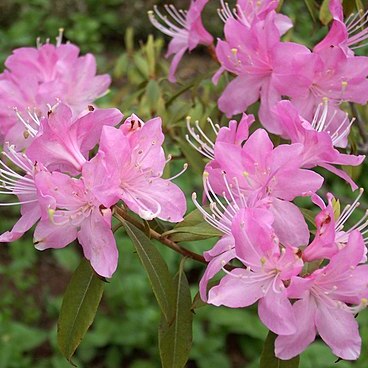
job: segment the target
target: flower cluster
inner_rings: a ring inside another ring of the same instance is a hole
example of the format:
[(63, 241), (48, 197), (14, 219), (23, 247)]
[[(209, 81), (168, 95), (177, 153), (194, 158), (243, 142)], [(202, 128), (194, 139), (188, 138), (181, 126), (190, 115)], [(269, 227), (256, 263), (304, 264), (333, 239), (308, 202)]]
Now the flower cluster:
[[(220, 65), (212, 80), (215, 85), (226, 72), (233, 76), (218, 99), (218, 109), (229, 117), (242, 113), (240, 121), (232, 120), (223, 128), (208, 119), (208, 126), (216, 137), (215, 142), (209, 138), (198, 122), (193, 126), (187, 118), (187, 141), (208, 160), (203, 175), (203, 203), (199, 202), (194, 192), (192, 200), (207, 222), (223, 234), (214, 247), (203, 254), (207, 265), (199, 286), (201, 298), (209, 304), (238, 308), (258, 304), (259, 317), (265, 326), (276, 334), (275, 355), (281, 359), (290, 359), (301, 353), (319, 335), (339, 358), (352, 360), (360, 355), (361, 341), (355, 315), (368, 305), (368, 272), (366, 249), (368, 242), (368, 211), (349, 229), (345, 225), (359, 205), (363, 192), (362, 188), (355, 201), (340, 212), (339, 201), (328, 192), (327, 203), (317, 194), (325, 178), (314, 170), (321, 167), (340, 177), (356, 191), (358, 185), (339, 165), (359, 166), (366, 156), (351, 154), (348, 139), (353, 120), (343, 109), (343, 102), (363, 104), (368, 103), (368, 57), (355, 55), (354, 49), (364, 46), (368, 35), (365, 16), (351, 16), (345, 21), (341, 0), (329, 0), (332, 25), (324, 39), (312, 49), (295, 42), (284, 41), (282, 37), (293, 25), (288, 17), (277, 12), (279, 0), (238, 0), (234, 9), (222, 0), (218, 15), (224, 26), (224, 37), (213, 46), (214, 39), (202, 25), (201, 14), (208, 0), (191, 0), (189, 11), (178, 10), (172, 5), (165, 5), (166, 16), (156, 7), (148, 13), (152, 24), (171, 38), (166, 56), (173, 56), (168, 81), (175, 82), (175, 71), (184, 54), (201, 44), (207, 46)], [(63, 248), (77, 239), (95, 271), (103, 277), (111, 277), (117, 268), (118, 252), (112, 228), (112, 218), (121, 203), (144, 220), (159, 219), (175, 223), (182, 220), (187, 207), (184, 193), (172, 182), (180, 173), (168, 179), (162, 178), (167, 161), (163, 149), (164, 137), (161, 118), (156, 117), (144, 122), (134, 114), (123, 120), (123, 114), (116, 108), (96, 108), (93, 101), (106, 93), (110, 82), (109, 75), (96, 75), (96, 62), (92, 55), (79, 56), (79, 48), (70, 43), (62, 44), (62, 30), (55, 45), (48, 43), (14, 50), (5, 63), (6, 69), (0, 76), (0, 142), (4, 147), (0, 168), (0, 194), (16, 196), (18, 200), (0, 205), (20, 205), (21, 217), (11, 230), (0, 235), (0, 242), (13, 242), (34, 226), (34, 244), (37, 249)], [(300, 208), (295, 204), (296, 197), (305, 197), (318, 212), (314, 222), (315, 231), (311, 231)], [(255, 125), (255, 116), (246, 114), (246, 109), (258, 101), (261, 127)], [(185, 255), (185, 249), (157, 233), (157, 239)], [(209, 281), (220, 274), (222, 279), (214, 287)], [(277, 135), (278, 146), (269, 133)]]
[[(367, 214), (347, 231), (343, 226), (358, 205), (362, 190), (353, 204), (347, 206), (338, 217), (334, 208), (336, 201), (329, 193), (327, 206), (316, 193), (322, 186), (324, 178), (311, 169), (321, 167), (341, 177), (356, 191), (357, 186), (347, 173), (335, 165), (359, 166), (365, 157), (342, 153), (339, 149), (347, 147), (350, 128), (354, 121), (340, 108), (343, 102), (366, 104), (368, 100), (368, 58), (354, 55), (354, 49), (359, 48), (368, 37), (368, 31), (360, 27), (366, 19), (351, 15), (344, 24), (342, 4), (340, 0), (330, 0), (329, 6), (333, 19), (332, 26), (324, 39), (311, 50), (301, 44), (283, 41), (282, 37), (293, 25), (287, 16), (276, 12), (279, 2), (275, 0), (238, 0), (234, 9), (222, 1), (218, 13), (224, 24), (224, 39), (217, 39), (216, 56), (220, 66), (213, 78), (213, 83), (217, 83), (224, 72), (228, 72), (235, 77), (226, 87), (218, 101), (218, 108), (229, 117), (243, 112), (240, 122), (230, 121), (229, 126), (221, 128), (208, 120), (217, 138), (214, 144), (198, 124), (193, 128), (188, 117), (188, 142), (209, 160), (203, 173), (204, 204), (209, 203), (208, 213), (193, 193), (193, 201), (208, 223), (223, 233), (222, 238), (204, 256), (208, 265), (200, 284), (200, 293), (203, 300), (216, 306), (223, 305), (233, 308), (246, 307), (258, 302), (258, 314), (265, 326), (276, 334), (275, 355), (282, 359), (290, 359), (301, 353), (319, 334), (337, 356), (343, 359), (358, 359), (361, 341), (354, 315), (368, 305), (368, 270), (365, 264), (368, 227)], [(316, 233), (312, 236), (302, 213), (292, 201), (299, 196), (309, 197), (321, 210), (315, 219)], [(259, 120), (268, 131), (281, 137), (284, 143), (275, 147), (265, 129), (250, 129), (255, 119), (244, 111), (259, 100)], [(172, 43), (181, 37), (182, 32), (206, 45), (207, 41), (188, 26), (188, 18), (182, 24), (183, 30), (176, 29)], [(217, 286), (209, 287), (209, 280), (221, 271), (225, 273)], [(188, 14), (200, 3), (193, 0)], [(156, 20), (152, 17), (151, 22), (160, 29)]]
[(0, 242), (14, 242), (35, 224), (34, 242), (37, 249), (62, 248), (77, 239), (81, 245), (85, 256), (99, 275), (110, 278), (117, 268), (118, 252), (111, 226), (112, 222), (113, 207), (121, 200), (133, 211), (146, 220), (157, 218), (173, 222), (181, 221), (186, 209), (185, 197), (179, 188), (168, 179), (161, 178), (167, 161), (162, 146), (164, 138), (161, 119), (156, 117), (145, 123), (134, 114), (117, 127), (124, 115), (116, 108), (100, 109), (90, 104), (105, 91), (110, 82), (110, 76), (96, 76), (95, 58), (91, 55), (78, 57), (79, 49), (71, 44), (61, 44), (61, 34), (55, 46), (48, 43), (34, 48), (16, 49), (6, 62), (7, 69), (0, 77), (1, 102), (0, 107), (0, 126), (5, 143), (0, 171), (2, 194), (14, 195), (19, 199), (12, 203), (5, 202), (0, 205), (21, 205), (21, 217), (14, 227), (0, 236)]
[[(334, 206), (335, 198), (329, 193), (327, 206), (316, 193), (323, 183), (323, 178), (306, 167), (306, 142), (285, 144), (274, 147), (267, 133), (262, 128), (249, 135), (249, 127), (255, 119), (244, 114), (239, 124), (232, 120), (228, 126), (216, 130), (217, 138), (215, 143), (210, 146), (208, 137), (203, 136), (189, 125), (189, 133), (200, 145), (196, 147), (212, 160), (207, 164), (203, 177), (205, 196), (210, 205), (210, 212), (206, 212), (193, 194), (193, 200), (206, 221), (224, 234), (211, 250), (204, 253), (208, 266), (200, 284), (201, 298), (211, 304), (227, 306), (233, 308), (246, 307), (258, 302), (258, 313), (261, 320), (269, 329), (278, 335), (275, 346), (275, 355), (282, 359), (289, 359), (301, 353), (315, 338), (317, 332), (336, 355), (344, 359), (355, 359), (359, 356), (361, 341), (354, 315), (368, 305), (368, 270), (366, 264), (366, 248), (368, 228), (367, 213), (350, 229), (344, 231), (344, 225), (358, 205), (363, 189), (353, 204), (346, 207), (337, 218)], [(311, 196), (313, 202), (322, 210), (315, 218), (316, 234), (311, 242), (308, 227), (298, 207), (291, 202), (298, 196)], [(219, 284), (207, 290), (209, 280), (221, 271), (226, 272)], [(349, 341), (343, 332), (349, 330)], [(236, 267), (231, 265), (233, 260), (238, 260)], [(317, 263), (314, 270), (310, 267)], [(300, 121), (300, 130), (304, 127)], [(303, 314), (303, 321), (298, 317)]]

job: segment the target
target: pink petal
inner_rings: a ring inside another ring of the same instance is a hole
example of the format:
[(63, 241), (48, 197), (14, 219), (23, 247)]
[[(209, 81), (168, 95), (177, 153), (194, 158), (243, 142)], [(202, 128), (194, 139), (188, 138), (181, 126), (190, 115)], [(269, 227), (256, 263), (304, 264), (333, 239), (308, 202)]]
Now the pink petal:
[(296, 301), (293, 305), (293, 309), (294, 313), (297, 318), (297, 329), (295, 333), (287, 336), (281, 335), (276, 338), (275, 345), (275, 355), (279, 358), (285, 360), (289, 360), (303, 352), (314, 340), (316, 335), (316, 331), (314, 319), (317, 307), (313, 299), (311, 298), (305, 298), (305, 299)]
[(89, 217), (85, 219), (78, 234), (78, 239), (83, 248), (84, 254), (87, 259), (90, 260), (92, 266), (98, 274), (104, 277), (111, 278), (116, 269), (118, 262), (118, 252), (114, 236), (111, 229), (111, 210), (105, 210), (103, 215), (95, 210)]
[(270, 289), (259, 302), (258, 309), (258, 313), (261, 320), (265, 325), (268, 328), (275, 333), (279, 335), (290, 335), (296, 332), (297, 325), (293, 309), (291, 304), (286, 295), (285, 290), (276, 292), (273, 290), (273, 286), (271, 286)]
[(207, 287), (209, 280), (213, 278), (222, 268), (226, 264), (230, 261), (235, 258), (235, 254), (234, 250), (227, 250), (221, 254), (211, 259), (207, 266), (206, 270), (200, 281), (199, 286), (200, 295), (202, 300), (206, 302), (207, 300)]
[(77, 228), (73, 225), (69, 224), (61, 225), (56, 225), (50, 221), (46, 220), (44, 221), (40, 221), (36, 227), (34, 234), (34, 238), (35, 248), (39, 250), (44, 250), (50, 248), (62, 248), (66, 246), (75, 240), (77, 236)]
[(227, 114), (225, 115), (230, 118), (232, 116), (243, 112), (252, 104), (258, 100), (262, 81), (259, 77), (247, 75), (238, 76), (228, 84), (218, 101), (218, 106), (220, 110)]
[(212, 288), (209, 292), (208, 303), (218, 306), (222, 305), (233, 308), (237, 308), (249, 306), (253, 304), (263, 296), (262, 285), (259, 281), (253, 281), (249, 276), (251, 272), (244, 269), (235, 269), (221, 279), (221, 281), (219, 285)]
[(293, 246), (299, 246), (308, 244), (310, 234), (306, 223), (303, 216), (297, 206), (292, 203), (274, 198), (273, 197), (272, 202), (271, 211), (274, 216), (274, 222), (273, 226), (277, 235), (279, 238), (281, 243), (286, 244)]
[(315, 321), (318, 332), (322, 338), (330, 347), (335, 355), (346, 360), (355, 360), (359, 357), (361, 348), (361, 340), (358, 329), (358, 324), (352, 313), (339, 308), (330, 308), (321, 303), (319, 303), (316, 313)]

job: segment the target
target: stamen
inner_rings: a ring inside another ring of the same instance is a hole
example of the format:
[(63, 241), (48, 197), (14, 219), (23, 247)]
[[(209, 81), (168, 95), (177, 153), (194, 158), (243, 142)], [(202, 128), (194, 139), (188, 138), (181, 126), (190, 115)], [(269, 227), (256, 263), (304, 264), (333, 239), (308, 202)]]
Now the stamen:
[(56, 47), (60, 47), (62, 43), (63, 38), (63, 34), (64, 30), (63, 28), (59, 28), (59, 33), (57, 37), (56, 38)]
[[(154, 6), (154, 11), (148, 11), (148, 16), (151, 23), (155, 27), (163, 33), (171, 37), (177, 37), (186, 39), (188, 36), (188, 28), (186, 16), (186, 13), (183, 11), (178, 12), (173, 6), (166, 6), (165, 8), (168, 13), (178, 25), (179, 24), (182, 28), (179, 27), (170, 21), (167, 16), (165, 16), (159, 11), (157, 6)], [(156, 19), (156, 15), (157, 16), (159, 20)]]
[(192, 193), (192, 200), (195, 205), (197, 208), (202, 214), (205, 220), (206, 221), (212, 226), (222, 232), (228, 235), (231, 235), (231, 230), (226, 226), (220, 222), (213, 216), (204, 210), (202, 206), (198, 203), (196, 193)]
[(183, 168), (180, 172), (168, 179), (166, 180), (170, 180), (170, 181), (175, 179), (181, 175), (187, 170), (188, 166), (188, 165), (186, 162), (183, 166)]
[(25, 120), (16, 107), (15, 106), (14, 111), (18, 119), (25, 127), (28, 133), (33, 137), (34, 137), (37, 135), (38, 131), (31, 126), (29, 121)]
[(223, 0), (221, 0), (221, 8), (217, 9), (217, 12), (221, 20), (222, 20), (225, 24), (227, 20), (231, 18), (235, 18), (235, 16), (236, 12), (234, 8), (233, 12), (230, 8), (228, 3)]
[(343, 228), (345, 223), (349, 218), (356, 208), (360, 206), (359, 200), (362, 196), (364, 189), (360, 187), (359, 193), (357, 197), (354, 202), (350, 205), (345, 206), (336, 223), (335, 226), (336, 231), (341, 231)]
[[(193, 143), (188, 135), (185, 136), (189, 144), (200, 153), (207, 158), (213, 161), (214, 157), (214, 144), (203, 131), (200, 127), (197, 120), (195, 123), (196, 128), (200, 134), (200, 135), (196, 133), (195, 129), (190, 125), (191, 119), (189, 116), (186, 119), (187, 129), (191, 136), (201, 147), (198, 147)], [(215, 128), (213, 125), (212, 120), (210, 123), (216, 134), (217, 135)]]

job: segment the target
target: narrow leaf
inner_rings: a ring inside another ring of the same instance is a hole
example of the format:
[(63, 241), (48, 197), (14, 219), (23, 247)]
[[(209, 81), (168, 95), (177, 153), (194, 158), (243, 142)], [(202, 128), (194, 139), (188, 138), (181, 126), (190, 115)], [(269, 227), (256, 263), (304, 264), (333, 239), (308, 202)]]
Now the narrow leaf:
[(153, 290), (155, 296), (166, 321), (172, 321), (174, 313), (174, 306), (175, 294), (173, 281), (166, 264), (160, 253), (152, 244), (149, 238), (140, 230), (130, 223), (125, 221), (124, 224), (128, 235), (132, 241), (142, 264), (145, 269)]
[(167, 322), (163, 317), (161, 320), (159, 332), (159, 344), (161, 360), (163, 368), (183, 368), (187, 362), (192, 343), (192, 325), (193, 315), (191, 309), (191, 295), (189, 285), (185, 274), (183, 270), (183, 263), (182, 261), (180, 269), (174, 280), (176, 289), (175, 302), (175, 314), (173, 322)]
[(166, 236), (170, 235), (171, 239), (176, 242), (202, 240), (214, 237), (218, 237), (223, 235), (221, 232), (210, 225), (203, 219), (203, 216), (198, 209), (196, 209), (187, 215), (182, 222), (175, 226), (173, 229), (166, 232), (162, 235)]
[(62, 353), (70, 362), (74, 353), (94, 319), (103, 293), (105, 283), (97, 276), (87, 260), (83, 259), (73, 275), (64, 295), (58, 322), (57, 338), (59, 347)]
[(290, 360), (282, 360), (275, 357), (274, 350), (274, 345), (277, 335), (276, 335), (270, 331), (267, 336), (264, 345), (260, 361), (260, 368), (298, 368), (299, 366), (300, 357), (298, 356)]

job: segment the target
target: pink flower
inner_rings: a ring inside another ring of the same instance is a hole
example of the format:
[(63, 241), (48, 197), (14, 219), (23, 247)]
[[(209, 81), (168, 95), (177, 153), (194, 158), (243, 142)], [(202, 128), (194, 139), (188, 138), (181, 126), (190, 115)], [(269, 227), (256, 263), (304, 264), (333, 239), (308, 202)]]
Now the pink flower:
[(226, 41), (219, 40), (216, 49), (216, 54), (221, 65), (213, 80), (215, 84), (223, 71), (228, 71), (236, 76), (226, 87), (218, 102), (219, 108), (229, 117), (244, 111), (260, 98), (261, 102), (259, 114), (261, 122), (272, 132), (278, 134), (277, 126), (272, 122), (271, 109), (281, 98), (284, 93), (282, 84), (278, 82), (279, 76), (289, 75), (294, 58), (311, 53), (308, 49), (301, 45), (289, 42), (280, 42), (280, 34), (275, 23), (275, 12), (270, 12), (263, 21), (255, 22), (250, 29), (240, 21), (230, 18), (226, 21), (224, 30)]
[(289, 96), (294, 105), (298, 110), (300, 115), (307, 120), (311, 121), (318, 106), (321, 103), (327, 98), (332, 116), (335, 110), (339, 115), (338, 107), (342, 102), (347, 101), (364, 104), (368, 101), (368, 58), (359, 56), (347, 57), (345, 53), (339, 48), (324, 48), (320, 52), (307, 54), (302, 57), (295, 57), (289, 68), (289, 72), (279, 76), (275, 83), (277, 88), (283, 90), (283, 95)]
[[(224, 234), (218, 242), (208, 251), (204, 252), (204, 257), (208, 264), (205, 272), (200, 282), (199, 287), (200, 293), (202, 300), (207, 301), (207, 287), (209, 280), (217, 274), (223, 267), (227, 263), (234, 258), (236, 258), (235, 251), (235, 243), (231, 228), (233, 222), (240, 210), (249, 207), (245, 199), (244, 195), (240, 192), (239, 187), (235, 188), (230, 186), (225, 173), (222, 173), (223, 181), (226, 190), (223, 191), (220, 198), (213, 190), (209, 181), (208, 173), (206, 171), (203, 175), (204, 196), (209, 204), (210, 209), (209, 212), (198, 203), (196, 193), (193, 193), (192, 198), (195, 205), (209, 224)], [(256, 208), (265, 208), (265, 204), (261, 201), (251, 204)], [(230, 123), (230, 127), (234, 129), (234, 125)], [(227, 128), (220, 129), (227, 129), (230, 134), (231, 130)]]
[(34, 130), (30, 130), (30, 135), (34, 135), (33, 141), (27, 150), (27, 155), (34, 161), (40, 162), (51, 171), (57, 170), (76, 174), (80, 172), (84, 163), (88, 160), (88, 154), (95, 146), (99, 141), (102, 129), (104, 125), (114, 126), (120, 122), (123, 116), (118, 109), (95, 109), (90, 106), (91, 110), (83, 116), (77, 119), (73, 118), (72, 111), (67, 105), (60, 104), (48, 113), (48, 117), (43, 118), (39, 123), (39, 131)]
[(106, 92), (111, 80), (108, 75), (96, 75), (96, 62), (93, 55), (78, 56), (79, 48), (72, 44), (61, 44), (62, 35), (59, 35), (56, 46), (50, 44), (40, 45), (36, 48), (26, 47), (14, 50), (12, 55), (5, 61), (6, 71), (0, 75), (0, 130), (1, 140), (16, 145), (18, 150), (29, 144), (31, 139), (25, 140), (23, 135), (25, 128), (18, 120), (12, 109), (17, 108), (22, 116), (27, 116), (28, 109), (40, 119), (47, 114), (48, 105), (53, 105), (59, 100), (68, 105), (71, 109), (75, 118), (100, 96)]
[[(283, 281), (289, 280), (293, 275), (298, 275), (304, 264), (296, 254), (296, 249), (288, 247), (280, 249), (280, 244), (272, 228), (273, 216), (265, 209), (245, 209), (240, 211), (232, 226), (232, 231), (235, 241), (235, 254), (247, 268), (236, 268), (223, 277), (219, 285), (212, 288), (209, 292), (208, 303), (216, 305), (223, 305), (233, 308), (245, 307), (253, 304), (259, 300), (258, 311), (261, 321), (272, 331), (281, 335), (288, 335), (296, 333), (296, 321), (291, 304), (288, 299)], [(223, 265), (227, 264), (225, 259)]]
[(308, 243), (309, 237), (309, 231), (304, 219), (298, 208), (291, 202), (295, 197), (317, 191), (323, 183), (323, 177), (309, 170), (302, 169), (302, 154), (303, 148), (302, 144), (280, 145), (275, 149), (265, 130), (258, 129), (246, 140), (243, 146), (221, 142), (216, 142), (214, 149), (214, 160), (209, 163), (206, 168), (211, 186), (216, 194), (220, 194), (227, 191), (223, 182), (222, 173), (225, 172), (231, 187), (237, 188), (244, 198), (248, 207), (254, 207), (256, 203), (262, 203), (273, 213), (275, 220), (273, 226), (277, 235), (282, 243), (297, 246)]
[[(184, 54), (187, 50), (191, 51), (199, 45), (199, 44), (208, 45), (212, 44), (213, 38), (205, 29), (202, 23), (201, 14), (208, 0), (192, 0), (188, 11), (178, 10), (172, 5), (165, 5), (165, 8), (172, 20), (169, 20), (167, 16), (162, 15), (156, 6), (153, 11), (148, 12), (149, 18), (152, 24), (159, 30), (165, 34), (173, 38), (170, 42), (166, 56), (167, 57), (174, 55), (170, 68), (169, 77), (169, 82), (176, 83), (175, 73), (178, 65)], [(156, 20), (156, 15), (160, 19)]]
[[(221, 0), (221, 8), (217, 10), (220, 17), (225, 23), (230, 18), (234, 18), (238, 20), (243, 24), (249, 28), (256, 22), (260, 20), (264, 20), (268, 14), (276, 9), (279, 3), (279, 0), (238, 0), (235, 8), (231, 9), (228, 3)], [(285, 15), (277, 13), (275, 16), (275, 24), (279, 31), (281, 36), (289, 30), (292, 26), (291, 20)]]
[[(317, 228), (315, 237), (311, 244), (303, 251), (303, 259), (306, 261), (312, 261), (318, 259), (329, 259), (336, 254), (347, 245), (350, 234), (354, 231), (358, 231), (364, 236), (364, 242), (368, 244), (368, 236), (367, 238), (368, 226), (368, 210), (364, 215), (357, 223), (347, 230), (345, 229), (345, 225), (353, 213), (360, 205), (359, 200), (362, 196), (364, 190), (360, 188), (360, 193), (352, 204), (345, 207), (339, 216), (335, 219), (334, 206), (334, 202), (337, 202), (331, 193), (327, 193), (328, 203), (327, 205), (316, 195), (312, 197), (315, 203), (321, 208), (321, 212), (315, 217), (316, 226)], [(365, 256), (362, 262), (366, 261)]]
[(325, 48), (336, 47), (340, 48), (349, 56), (355, 55), (353, 50), (366, 46), (366, 43), (362, 44), (362, 42), (366, 41), (368, 37), (368, 29), (363, 27), (367, 20), (366, 21), (367, 12), (363, 14), (357, 13), (356, 15), (352, 14), (347, 18), (346, 23), (344, 23), (342, 0), (329, 0), (329, 10), (333, 17), (333, 23), (326, 37), (318, 44), (314, 48), (314, 52), (319, 52)]
[(353, 316), (368, 305), (368, 270), (367, 265), (358, 265), (366, 250), (362, 237), (357, 230), (349, 235), (348, 245), (331, 258), (330, 263), (321, 269), (317, 270), (305, 278), (293, 277), (287, 291), (289, 298), (298, 299), (293, 305), (294, 315), (299, 316), (296, 333), (286, 336), (278, 336), (275, 343), (275, 354), (281, 359), (290, 359), (304, 351), (309, 344), (313, 342), (318, 333), (325, 342), (332, 350), (335, 355), (346, 360), (354, 360), (359, 357), (361, 346), (361, 340), (358, 329), (358, 323)]
[(48, 207), (42, 209), (48, 214), (48, 218), (41, 220), (36, 227), (34, 235), (35, 247), (39, 250), (51, 248), (62, 248), (77, 239), (83, 248), (84, 256), (90, 261), (92, 266), (98, 274), (104, 277), (111, 277), (117, 267), (118, 253), (114, 237), (111, 228), (112, 213), (110, 208), (104, 208), (101, 203), (93, 194), (93, 185), (100, 180), (99, 173), (90, 170), (87, 164), (81, 179), (72, 178), (62, 173), (56, 172), (51, 173), (45, 172), (36, 175), (37, 188), (43, 196), (49, 199)]
[[(229, 121), (228, 127), (221, 127), (217, 124), (214, 124), (209, 117), (207, 120), (216, 136), (216, 142), (224, 142), (237, 145), (241, 145), (249, 137), (249, 128), (255, 120), (254, 115), (248, 115), (244, 113), (239, 123), (235, 120)], [(186, 139), (190, 145), (205, 157), (214, 160), (214, 149), (215, 145), (201, 128), (198, 121), (195, 122), (195, 129), (190, 125), (191, 121), (190, 117), (187, 117), (187, 129), (190, 135), (186, 134)]]
[(275, 107), (275, 114), (279, 122), (284, 137), (289, 138), (292, 143), (303, 143), (303, 161), (302, 166), (306, 168), (312, 168), (318, 166), (323, 167), (338, 175), (351, 184), (353, 189), (358, 188), (352, 180), (345, 172), (332, 166), (333, 165), (346, 165), (359, 166), (363, 161), (366, 156), (358, 156), (343, 154), (333, 147), (335, 146), (339, 147), (347, 145), (347, 138), (353, 120), (349, 121), (347, 114), (337, 110), (332, 116), (328, 114), (329, 110), (327, 102), (322, 105), (319, 105), (313, 120), (309, 122), (301, 117), (296, 109), (290, 101), (281, 101)]
[[(186, 210), (186, 203), (184, 193), (170, 181), (178, 175), (170, 179), (161, 179), (166, 162), (165, 156), (162, 147), (164, 137), (162, 130), (160, 118), (154, 118), (141, 125), (132, 124), (132, 119), (128, 118), (119, 129), (103, 126), (98, 155), (90, 162), (95, 166), (94, 170), (101, 172), (101, 180), (95, 188), (95, 194), (105, 206), (109, 207), (120, 199), (133, 211), (146, 220), (150, 220), (156, 217), (173, 222), (181, 221)], [(132, 129), (133, 133), (129, 135), (129, 129)]]
[[(16, 152), (13, 146), (6, 145), (3, 155), (12, 163), (8, 165), (5, 161), (1, 160), (0, 177), (0, 186), (1, 190), (0, 194), (6, 194), (18, 196), (18, 201), (10, 203), (0, 203), (1, 206), (21, 205), (21, 216), (11, 231), (8, 231), (0, 235), (0, 242), (12, 242), (18, 239), (38, 221), (41, 216), (41, 208), (39, 202), (39, 194), (35, 182), (35, 176), (40, 172), (45, 170), (41, 164), (35, 164), (24, 154)], [(15, 170), (23, 171), (23, 175), (15, 171)]]

